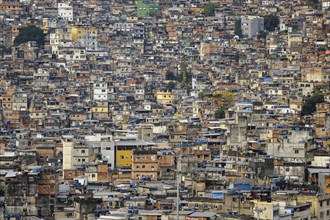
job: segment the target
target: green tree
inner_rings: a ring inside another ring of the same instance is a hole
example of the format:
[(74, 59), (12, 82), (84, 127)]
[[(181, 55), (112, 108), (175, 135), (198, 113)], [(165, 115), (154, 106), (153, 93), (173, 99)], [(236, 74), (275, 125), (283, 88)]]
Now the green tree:
[(204, 15), (207, 16), (214, 16), (215, 14), (215, 9), (220, 6), (216, 3), (211, 3), (207, 4), (204, 8)]
[(174, 80), (179, 81), (177, 82), (182, 82), (183, 81), (183, 77), (182, 72), (177, 75), (175, 75)]
[(239, 61), (239, 57), (240, 57), (239, 51), (236, 51), (235, 55), (234, 53), (234, 58), (233, 59), (238, 62)]
[(235, 21), (235, 32), (234, 30), (235, 34), (235, 35), (242, 36), (241, 23), (241, 19), (239, 19)]
[(174, 80), (175, 78), (175, 76), (173, 72), (169, 71), (167, 71), (166, 74), (165, 78), (166, 76), (166, 80)]
[(220, 119), (225, 118), (225, 112), (223, 108), (222, 107), (217, 109), (216, 108), (214, 115), (215, 118)]
[(278, 28), (279, 23), (279, 19), (278, 16), (270, 14), (271, 15), (268, 15), (264, 16), (264, 29), (268, 31), (274, 31), (277, 26)]
[(225, 110), (228, 110), (234, 103), (235, 97), (234, 93), (226, 91), (218, 91), (212, 93), (212, 97), (209, 99), (211, 100), (215, 103), (216, 107), (214, 118), (224, 118), (225, 116)]
[(315, 9), (321, 9), (321, 2), (318, 0), (306, 0), (307, 5), (310, 6), (311, 6)]
[(206, 95), (204, 91), (202, 91), (198, 93), (198, 98), (200, 99), (204, 99)]
[(176, 84), (176, 83), (172, 81), (168, 83), (166, 87), (166, 89), (171, 90), (173, 90), (175, 88)]
[(19, 33), (14, 40), (14, 45), (16, 45), (16, 46), (29, 41), (36, 41), (39, 47), (42, 46), (44, 46), (45, 40), (45, 36), (42, 30), (38, 27), (34, 25), (30, 25), (30, 26), (20, 28), (19, 31)]
[(324, 102), (324, 94), (321, 93), (320, 89), (316, 88), (318, 89), (314, 89), (311, 96), (303, 103), (301, 114), (302, 116), (306, 115), (310, 115), (316, 111), (316, 104)]
[(259, 32), (257, 36), (258, 36), (259, 40), (261, 38), (266, 39), (267, 35), (268, 34), (264, 31), (260, 31), (262, 32)]
[(234, 93), (226, 91), (216, 91), (218, 92), (213, 92), (211, 99), (218, 107), (222, 107), (225, 111), (226, 110), (231, 107), (234, 103), (235, 97)]
[(187, 64), (185, 60), (184, 60), (180, 63), (180, 67), (182, 76), (182, 81), (183, 81), (185, 82), (187, 78)]

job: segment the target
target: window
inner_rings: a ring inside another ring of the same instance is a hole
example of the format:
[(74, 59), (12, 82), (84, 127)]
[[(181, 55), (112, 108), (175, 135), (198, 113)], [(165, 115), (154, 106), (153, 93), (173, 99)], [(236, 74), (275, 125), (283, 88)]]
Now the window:
[(142, 160), (145, 160), (147, 158), (144, 156), (142, 156)]
[(85, 150), (81, 150), (81, 153), (85, 153)]
[(92, 178), (96, 177), (95, 176), (95, 174), (92, 174)]
[(124, 156), (120, 156), (120, 159), (124, 159)]
[(154, 169), (154, 167), (155, 166), (151, 165), (151, 169)]
[(295, 155), (296, 154), (299, 154), (299, 150), (294, 150)]
[(142, 168), (145, 168), (145, 165), (142, 165)]

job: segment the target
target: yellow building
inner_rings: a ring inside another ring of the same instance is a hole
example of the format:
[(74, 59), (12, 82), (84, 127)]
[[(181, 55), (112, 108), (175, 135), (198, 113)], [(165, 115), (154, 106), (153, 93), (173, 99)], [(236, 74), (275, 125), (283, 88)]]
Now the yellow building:
[(97, 31), (97, 29), (93, 27), (85, 26), (74, 26), (71, 28), (72, 32), (72, 41), (75, 42), (80, 38), (81, 38), (88, 34), (95, 35), (96, 35)]
[(326, 195), (320, 196), (322, 195), (308, 194), (302, 194), (297, 196), (297, 201), (300, 203), (311, 203), (311, 216), (312, 218), (321, 219), (325, 219), (324, 217), (328, 218), (327, 217), (327, 213), (329, 213), (330, 211), (330, 195)]
[(330, 175), (325, 175), (324, 178), (324, 193), (326, 194), (330, 194)]
[(96, 102), (96, 105), (91, 108), (92, 113), (107, 113), (109, 112), (108, 103), (109, 102), (100, 101)]
[(157, 102), (160, 104), (168, 104), (173, 102), (173, 96), (171, 91), (169, 90), (157, 90), (156, 94)]
[(93, 113), (108, 113), (109, 111), (108, 107), (100, 106), (95, 106), (97, 107), (92, 107), (91, 110)]
[(308, 69), (302, 73), (302, 77), (303, 81), (314, 82), (327, 82), (327, 81), (329, 78), (329, 72), (325, 71), (324, 70), (323, 68), (319, 67), (315, 68)]
[(132, 165), (132, 156), (133, 148), (129, 149), (130, 148), (126, 148), (118, 147), (116, 153), (116, 167), (130, 168)]
[(131, 168), (132, 166), (133, 149), (148, 147), (153, 146), (153, 144), (151, 143), (140, 140), (138, 141), (116, 141), (115, 144), (115, 151), (116, 149), (115, 156), (116, 160), (115, 161), (115, 167), (120, 168)]

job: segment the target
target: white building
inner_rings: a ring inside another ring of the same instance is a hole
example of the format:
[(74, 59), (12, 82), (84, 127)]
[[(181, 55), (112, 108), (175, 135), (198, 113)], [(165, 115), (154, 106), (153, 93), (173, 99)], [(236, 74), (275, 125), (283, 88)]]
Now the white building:
[(52, 54), (54, 54), (58, 55), (59, 51), (59, 47), (71, 47), (73, 46), (72, 41), (72, 33), (71, 28), (57, 28), (50, 33), (50, 45), (52, 49)]
[(114, 142), (112, 141), (102, 141), (101, 144), (101, 151), (102, 159), (103, 161), (107, 161), (108, 166), (113, 169), (115, 166), (115, 151)]
[(325, 10), (329, 8), (330, 6), (330, 0), (323, 0), (322, 3), (322, 10)]
[(90, 162), (93, 162), (95, 158), (94, 157), (94, 150), (92, 146), (86, 143), (87, 142), (83, 139), (78, 139), (71, 135), (63, 135), (62, 137), (63, 151), (63, 170), (72, 169), (74, 169), (80, 166)]
[(86, 60), (86, 51), (85, 47), (58, 47), (58, 58), (60, 59), (64, 59), (67, 61), (82, 61)]
[(264, 30), (264, 18), (257, 16), (241, 16), (241, 27), (242, 33), (243, 35), (249, 37), (247, 38), (251, 38), (254, 36), (259, 32)]
[(70, 4), (64, 3), (58, 3), (58, 16), (61, 18), (65, 19), (69, 21), (73, 21), (73, 10), (72, 6), (68, 5)]
[(104, 101), (108, 100), (108, 92), (107, 83), (103, 82), (97, 82), (93, 84), (93, 100), (96, 101)]

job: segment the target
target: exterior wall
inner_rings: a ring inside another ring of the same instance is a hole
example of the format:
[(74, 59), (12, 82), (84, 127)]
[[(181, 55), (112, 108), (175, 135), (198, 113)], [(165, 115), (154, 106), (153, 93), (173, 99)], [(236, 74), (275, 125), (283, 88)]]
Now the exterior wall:
[(312, 161), (311, 166), (322, 167), (327, 167), (327, 166), (330, 162), (330, 156), (314, 156), (314, 160)]
[(73, 181), (73, 179), (77, 176), (81, 176), (85, 174), (85, 171), (84, 170), (68, 169), (63, 171), (64, 180)]
[(108, 169), (108, 165), (106, 164), (98, 164), (97, 167), (98, 171), (97, 176), (97, 182), (106, 182), (110, 181), (110, 178)]
[(322, 9), (325, 10), (329, 8), (330, 6), (330, 1), (326, 0), (323, 0), (322, 3)]
[[(278, 220), (280, 219), (279, 214), (279, 204), (277, 203), (259, 202), (256, 202), (255, 204), (255, 208), (264, 209), (264, 211), (260, 213), (259, 214), (260, 219), (269, 219)], [(258, 218), (258, 216), (257, 212), (254, 212), (254, 217), (257, 218)]]
[(301, 195), (297, 197), (297, 201), (301, 203), (311, 203), (311, 216), (312, 218), (323, 219), (329, 219), (330, 217), (329, 213), (330, 215), (330, 197), (329, 195), (321, 196), (316, 196), (314, 195), (308, 196)]
[(12, 110), (12, 104), (13, 106), (12, 99), (13, 95), (11, 91), (10, 93), (4, 94), (2, 97), (2, 108), (5, 110)]
[(63, 170), (69, 169), (73, 169), (72, 159), (73, 143), (74, 142), (69, 142), (68, 143), (69, 139), (62, 139), (63, 145)]
[(329, 176), (324, 176), (324, 193), (329, 194), (330, 194), (330, 176), (328, 175)]
[(132, 150), (118, 150), (117, 148), (116, 155), (116, 167), (131, 167), (132, 165)]
[(37, 154), (37, 158), (38, 164), (44, 164), (46, 163), (48, 158), (55, 158), (55, 147), (56, 146), (52, 147), (38, 148), (38, 147), (35, 149)]
[(173, 101), (173, 99), (172, 92), (168, 90), (158, 90), (156, 93), (156, 98), (158, 103), (162, 104), (166, 104), (174, 102)]
[(114, 142), (101, 142), (101, 151), (102, 159), (103, 161), (107, 161), (107, 163), (109, 166), (109, 167), (113, 169), (115, 166), (115, 151)]
[(158, 159), (157, 152), (149, 153), (148, 153), (144, 151), (137, 151), (133, 153), (132, 170), (132, 179), (135, 180), (140, 180), (145, 177), (148, 177), (152, 179), (150, 180), (157, 180), (158, 178)]
[(250, 38), (251, 38), (256, 35), (259, 31), (263, 31), (264, 29), (264, 19), (260, 17), (256, 16), (242, 16), (241, 19), (241, 24), (242, 34), (247, 36)]
[(298, 164), (300, 163), (294, 164), (296, 163), (286, 163), (279, 165), (278, 166), (275, 162), (274, 173), (277, 174), (284, 176), (287, 179), (300, 180), (298, 181), (303, 182), (304, 176), (304, 164), (302, 163)]
[(96, 106), (98, 107), (94, 107), (90, 110), (94, 113), (108, 113), (109, 111), (108, 107), (106, 106)]
[(58, 16), (68, 20), (69, 21), (73, 21), (73, 10), (72, 6), (69, 5), (65, 3), (58, 3)]
[(27, 105), (27, 94), (14, 94), (13, 97), (13, 101), (12, 108), (13, 110), (26, 111), (28, 106)]
[(19, 11), (23, 10), (23, 6), (22, 4), (8, 3), (4, 3), (0, 4), (0, 11)]

